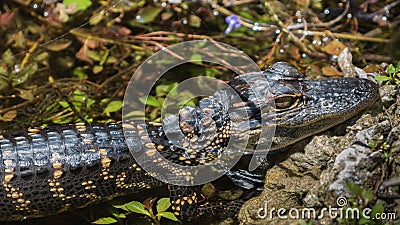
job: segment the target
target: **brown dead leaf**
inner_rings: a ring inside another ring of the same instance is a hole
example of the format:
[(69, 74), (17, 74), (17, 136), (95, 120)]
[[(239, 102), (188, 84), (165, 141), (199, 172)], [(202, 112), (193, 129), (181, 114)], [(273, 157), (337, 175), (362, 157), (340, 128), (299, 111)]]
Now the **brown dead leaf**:
[(75, 56), (80, 60), (85, 61), (91, 64), (93, 64), (93, 60), (88, 57), (87, 53), (89, 48), (88, 47), (86, 43), (88, 42), (85, 42), (78, 52), (77, 52)]
[(100, 45), (101, 44), (97, 41), (91, 40), (87, 40), (89, 39), (83, 38), (77, 37), (77, 38), (81, 43), (86, 44), (88, 48), (93, 49), (95, 49), (99, 47)]
[(368, 73), (376, 73), (380, 72), (380, 66), (377, 64), (370, 64), (363, 68), (364, 71)]
[(116, 26), (118, 34), (123, 35), (127, 35), (131, 34), (131, 30), (128, 28), (124, 26)]
[(344, 48), (346, 48), (346, 46), (341, 42), (337, 40), (334, 40), (330, 42), (325, 46), (325, 52), (331, 55), (339, 55)]
[(7, 11), (9, 12), (1, 13), (0, 14), (0, 27), (4, 30), (9, 29), (11, 25), (14, 20), (15, 16), (15, 12), (11, 11)]
[(287, 50), (288, 53), (291, 57), (292, 58), (296, 60), (299, 60), (301, 57), (299, 51), (299, 49), (294, 45), (290, 45), (288, 49)]
[(7, 112), (2, 116), (2, 120), (6, 122), (8, 122), (13, 121), (13, 120), (17, 115), (17, 111), (15, 110), (11, 110)]
[(68, 48), (71, 44), (72, 43), (71, 40), (65, 39), (57, 39), (51, 42), (44, 46), (48, 49), (48, 50), (57, 52), (58, 51), (64, 50), (64, 49)]
[(322, 68), (322, 73), (324, 76), (335, 77), (339, 76), (343, 76), (344, 75), (335, 68), (330, 66), (325, 66), (323, 67)]

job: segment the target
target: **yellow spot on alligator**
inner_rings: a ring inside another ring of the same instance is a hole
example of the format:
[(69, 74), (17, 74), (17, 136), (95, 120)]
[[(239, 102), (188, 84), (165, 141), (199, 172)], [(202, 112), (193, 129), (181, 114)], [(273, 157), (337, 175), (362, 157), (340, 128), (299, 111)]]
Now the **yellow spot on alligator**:
[(61, 183), (57, 181), (56, 182), (56, 178), (54, 179), (50, 179), (48, 180), (48, 184), (50, 188), (49, 191), (53, 193), (52, 197), (53, 196), (55, 198), (61, 198), (63, 200), (69, 199), (75, 197), (75, 195), (70, 196), (66, 196), (66, 195), (62, 193), (65, 191), (65, 188), (61, 187)]
[(52, 165), (54, 169), (61, 169), (62, 167), (62, 163), (57, 161), (55, 162), (53, 162)]
[(96, 186), (91, 184), (93, 184), (93, 181), (90, 180), (86, 182), (82, 182), (82, 186), (83, 186), (85, 190), (88, 190), (96, 188)]
[[(102, 169), (102, 170), (99, 175), (103, 177), (104, 180), (108, 180), (109, 178), (113, 178), (113, 176), (111, 175), (109, 175), (109, 171), (111, 163), (111, 159), (107, 157), (101, 159)], [(100, 154), (102, 155), (104, 154), (106, 155), (107, 153), (105, 149), (104, 150), (100, 150)]]
[(55, 179), (59, 179), (62, 175), (64, 173), (60, 170), (55, 170), (53, 174), (53, 176)]
[(110, 167), (111, 161), (111, 159), (107, 157), (101, 159), (102, 166), (107, 168)]
[(147, 143), (145, 145), (146, 148), (153, 149), (155, 148), (155, 144), (151, 142)]
[(6, 168), (5, 171), (7, 173), (13, 173), (14, 171), (14, 169), (12, 168)]
[(15, 210), (22, 211), (30, 211), (29, 207), (28, 206), (31, 202), (30, 200), (26, 200), (23, 196), (25, 195), (23, 193), (19, 191), (19, 188), (15, 188), (10, 184), (3, 184), (4, 188), (5, 186), (5, 191), (7, 192), (6, 197), (10, 198), (13, 200), (11, 201), (14, 205), (15, 203)]
[(11, 181), (13, 179), (14, 175), (15, 174), (6, 174), (4, 178), (4, 182), (7, 183)]
[(158, 151), (156, 149), (153, 149), (146, 151), (146, 155), (149, 157), (153, 157), (156, 153)]
[(40, 133), (40, 130), (36, 128), (28, 128), (28, 134), (36, 134)]

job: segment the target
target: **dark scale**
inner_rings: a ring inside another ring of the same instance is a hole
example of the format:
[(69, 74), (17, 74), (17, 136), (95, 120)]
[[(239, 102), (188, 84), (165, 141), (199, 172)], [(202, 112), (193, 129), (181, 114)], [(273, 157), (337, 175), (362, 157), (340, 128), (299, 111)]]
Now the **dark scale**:
[[(198, 106), (183, 108), (178, 115), (168, 117), (163, 120), (164, 125), (149, 122), (144, 124), (134, 122), (126, 123), (99, 124), (85, 125), (81, 124), (52, 126), (46, 128), (4, 132), (0, 136), (0, 220), (19, 220), (25, 218), (41, 217), (74, 208), (82, 207), (95, 202), (107, 200), (116, 196), (129, 194), (166, 185), (149, 174), (140, 167), (132, 156), (130, 151), (144, 151), (159, 166), (168, 166), (160, 157), (180, 165), (192, 166), (209, 163), (223, 153), (236, 154), (235, 150), (225, 151), (229, 141), (233, 139), (241, 141), (245, 134), (249, 135), (251, 142), (245, 149), (236, 149), (244, 154), (238, 165), (227, 171), (224, 176), (213, 182), (219, 190), (230, 187), (243, 193), (232, 199), (206, 196), (201, 190), (201, 186), (188, 187), (169, 185), (172, 211), (183, 220), (192, 220), (204, 216), (234, 217), (245, 200), (252, 196), (263, 186), (264, 171), (260, 174), (247, 171), (247, 166), (255, 147), (268, 140), (260, 136), (262, 127), (277, 126), (270, 150), (281, 149), (307, 137), (327, 129), (344, 121), (368, 107), (378, 99), (378, 92), (376, 84), (365, 79), (347, 78), (339, 78), (312, 80), (306, 78), (293, 67), (285, 63), (277, 63), (265, 72), (245, 74), (235, 78), (228, 83), (235, 90), (223, 89), (211, 96), (200, 101)], [(181, 179), (191, 180), (195, 174), (186, 174), (178, 169), (173, 172)], [(169, 140), (169, 133), (181, 138), (177, 140)]]

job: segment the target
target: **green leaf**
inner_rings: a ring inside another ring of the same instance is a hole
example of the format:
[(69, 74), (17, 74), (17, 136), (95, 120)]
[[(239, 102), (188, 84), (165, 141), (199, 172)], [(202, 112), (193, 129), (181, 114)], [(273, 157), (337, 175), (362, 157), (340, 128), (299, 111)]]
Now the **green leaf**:
[(161, 212), (156, 215), (159, 216), (169, 219), (173, 221), (179, 221), (176, 217), (172, 212)]
[(60, 105), (64, 108), (70, 108), (69, 104), (67, 103), (69, 102), (63, 101), (59, 101), (59, 105)]
[(362, 191), (363, 191), (360, 185), (357, 184), (352, 182), (346, 182), (346, 185), (351, 192), (355, 195), (357, 196), (361, 196), (362, 195)]
[(302, 220), (300, 220), (299, 223), (301, 225), (312, 225), (312, 220), (311, 220), (307, 223), (306, 221)]
[(380, 214), (384, 213), (384, 207), (382, 203), (381, 202), (377, 202), (379, 203), (376, 203), (373, 207), (371, 211), (371, 215), (374, 219), (378, 213)]
[(377, 76), (376, 75), (375, 80), (380, 81), (387, 81), (391, 80), (391, 78), (387, 76)]
[(359, 221), (357, 223), (358, 225), (371, 224), (371, 220), (368, 219), (364, 217), (361, 217)]
[(239, 14), (240, 16), (248, 19), (253, 19), (253, 16), (249, 13), (244, 11), (240, 11)]
[(160, 108), (162, 107), (162, 103), (161, 103), (153, 96), (147, 96), (147, 99), (146, 96), (141, 96), (143, 97), (139, 97), (139, 101), (144, 104), (155, 107)]
[(214, 79), (217, 75), (221, 75), (222, 73), (221, 71), (215, 68), (206, 68), (205, 71), (205, 76), (210, 77), (214, 77)]
[(61, 118), (56, 118), (52, 120), (53, 123), (58, 124), (62, 124), (71, 123), (71, 118), (59, 117)]
[(98, 74), (103, 70), (103, 66), (99, 65), (95, 65), (93, 68), (93, 70), (92, 70), (94, 74)]
[(151, 217), (150, 213), (145, 209), (143, 204), (139, 202), (135, 201), (130, 202), (125, 204), (126, 207), (129, 211), (141, 214), (146, 215), (150, 217)]
[(202, 58), (201, 54), (193, 54), (190, 59), (190, 61), (195, 62), (201, 62), (202, 60)]
[[(73, 95), (74, 100), (81, 103), (86, 101), (87, 94), (84, 92), (79, 90), (75, 90), (74, 93), (74, 97)], [(78, 106), (80, 105), (75, 105)]]
[(126, 218), (126, 215), (125, 214), (120, 212), (117, 208), (113, 207), (115, 208), (110, 208), (109, 210), (112, 215), (117, 218)]
[(97, 221), (91, 222), (94, 224), (112, 224), (117, 222), (118, 221), (114, 218), (110, 217), (105, 217), (101, 218), (96, 220)]
[(91, 7), (92, 2), (89, 0), (64, 0), (63, 3), (64, 5), (71, 6), (72, 4), (76, 4), (77, 10), (78, 11), (87, 9), (90, 5)]
[(104, 19), (105, 15), (105, 11), (103, 10), (102, 10), (98, 13), (96, 13), (93, 15), (92, 16), (89, 20), (90, 25), (96, 25), (102, 21)]
[(394, 64), (391, 64), (387, 67), (386, 72), (386, 73), (391, 74), (395, 73), (396, 71), (396, 70), (393, 65)]
[(99, 61), (101, 60), (101, 56), (99, 52), (91, 50), (88, 50), (87, 52), (87, 56), (91, 59), (93, 59), (95, 61)]
[(159, 96), (165, 96), (172, 90), (177, 86), (177, 82), (175, 82), (171, 84), (163, 84), (157, 85), (156, 90), (156, 95)]
[(73, 76), (78, 77), (80, 79), (84, 79), (82, 80), (88, 79), (88, 75), (86, 74), (85, 73), (83, 69), (81, 68), (83, 67), (76, 67), (73, 71)]
[(123, 105), (123, 102), (121, 101), (111, 101), (106, 107), (104, 110), (104, 113), (108, 113), (117, 111), (121, 109)]
[(24, 69), (20, 71), (12, 77), (12, 82), (13, 86), (24, 83), (25, 82), (37, 72), (38, 68), (37, 62), (27, 63)]
[(163, 9), (158, 7), (147, 6), (149, 7), (142, 8), (138, 13), (136, 17), (136, 22), (143, 24), (152, 22), (159, 14)]
[(88, 98), (86, 102), (86, 108), (90, 108), (90, 106), (96, 102), (94, 99), (92, 99)]
[(371, 191), (365, 190), (362, 192), (362, 197), (370, 202), (373, 200), (374, 196), (374, 195)]
[(113, 205), (114, 208), (121, 209), (127, 211), (129, 211), (127, 207), (124, 205)]
[(140, 118), (144, 119), (145, 117), (145, 113), (139, 110), (134, 110), (136, 111), (132, 111), (126, 114), (125, 115), (126, 118), (134, 117), (136, 118)]
[(158, 213), (166, 211), (171, 205), (170, 200), (169, 198), (161, 198), (157, 203), (157, 211)]
[(189, 17), (189, 22), (190, 26), (197, 28), (199, 28), (201, 25), (201, 18), (195, 15), (191, 14)]

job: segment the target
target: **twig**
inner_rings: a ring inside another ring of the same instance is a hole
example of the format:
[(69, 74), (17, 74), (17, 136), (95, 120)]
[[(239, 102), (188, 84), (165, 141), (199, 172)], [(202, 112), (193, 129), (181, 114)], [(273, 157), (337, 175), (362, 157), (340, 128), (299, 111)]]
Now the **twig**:
[(44, 36), (41, 36), (32, 46), (26, 53), (24, 58), (21, 63), (20, 70), (21, 71), (23, 71), (25, 66), (28, 62), (30, 58), (30, 57), (32, 54), (43, 40), (44, 40)]
[[(75, 113), (68, 110), (69, 109), (64, 109), (64, 110), (52, 116), (47, 120), (52, 121), (54, 120), (57, 119), (65, 118), (71, 116), (75, 114), (76, 115)], [(84, 121), (87, 123), (87, 121), (85, 120), (81, 120)], [(64, 113), (69, 112), (66, 114)]]
[(81, 113), (77, 110), (74, 104), (70, 101), (69, 101), (68, 97), (62, 94), (59, 88), (55, 85), (53, 85), (53, 89), (54, 89), (58, 96), (66, 102), (67, 102), (68, 106), (69, 106), (73, 113), (74, 114), (83, 122), (87, 124), (88, 124), (87, 120), (83, 117)]
[[(340, 38), (354, 40), (365, 41), (383, 43), (390, 43), (391, 41), (391, 40), (379, 38), (369, 37), (362, 36), (360, 35), (348, 34), (336, 33), (332, 33), (336, 38)], [(305, 35), (318, 36), (326, 36), (326, 32), (316, 31), (310, 31), (298, 30), (294, 30), (293, 33)]]
[(393, 57), (386, 55), (382, 55), (370, 54), (366, 53), (361, 56), (366, 60), (375, 61), (388, 62), (394, 60)]
[(113, 40), (100, 37), (93, 36), (89, 34), (81, 32), (80, 29), (74, 29), (76, 30), (71, 30), (70, 33), (78, 37), (84, 38), (90, 40), (107, 43), (124, 46), (137, 50), (144, 51), (145, 49), (139, 46), (126, 43)]
[(227, 7), (236, 6), (240, 5), (245, 4), (256, 2), (258, 2), (258, 0), (236, 0), (234, 1), (230, 0), (226, 0), (228, 1), (223, 1), (224, 6)]
[[(261, 67), (263, 63), (263, 62), (267, 61), (268, 64), (268, 60), (272, 58), (272, 54), (274, 54), (276, 50), (277, 44), (280, 42), (274, 42), (273, 46), (272, 47), (272, 48), (267, 55), (266, 55), (261, 59), (257, 62), (257, 65)], [(283, 35), (283, 33), (279, 33), (276, 39), (279, 40), (280, 40)]]
[(397, 178), (393, 178), (389, 180), (384, 181), (381, 186), (380, 189), (384, 189), (391, 186), (400, 186), (400, 177), (395, 177)]
[(147, 42), (154, 45), (155, 46), (156, 46), (161, 50), (163, 50), (170, 54), (172, 56), (180, 60), (184, 60), (184, 57), (183, 57), (176, 53), (172, 52), (172, 51), (161, 44), (157, 42), (153, 41), (145, 41)]
[(378, 195), (379, 198), (384, 199), (400, 199), (400, 194), (395, 194), (391, 195)]
[(385, 12), (399, 4), (400, 4), (400, 0), (399, 0), (392, 2), (386, 5), (381, 9), (371, 14), (371, 16), (373, 16), (381, 14)]
[(286, 28), (289, 30), (295, 30), (304, 28), (307, 26), (317, 28), (326, 27), (330, 27), (344, 18), (347, 14), (350, 7), (349, 1), (347, 1), (344, 11), (338, 16), (334, 19), (330, 21), (322, 23), (315, 24), (315, 23), (297, 24), (291, 25)]
[(39, 99), (43, 98), (43, 95), (39, 95), (34, 98), (33, 98), (28, 101), (23, 102), (12, 106), (7, 108), (2, 109), (0, 110), (0, 114), (7, 112), (11, 110), (15, 110), (19, 108), (27, 105)]
[(308, 54), (311, 54), (311, 51), (291, 32), (289, 31), (283, 23), (274, 12), (273, 10), (268, 3), (267, 1), (264, 5), (267, 11), (270, 15), (271, 16), (271, 20), (274, 21), (282, 32), (288, 35), (289, 40), (291, 40), (304, 52)]

